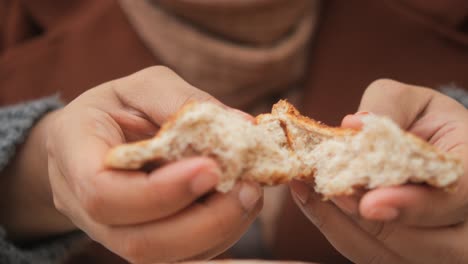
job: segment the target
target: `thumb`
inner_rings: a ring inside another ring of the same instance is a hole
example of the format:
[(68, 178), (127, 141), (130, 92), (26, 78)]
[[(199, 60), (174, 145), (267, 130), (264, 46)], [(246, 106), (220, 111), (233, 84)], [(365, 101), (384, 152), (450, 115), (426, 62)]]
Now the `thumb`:
[(402, 129), (407, 130), (424, 110), (426, 109), (435, 92), (429, 89), (410, 85), (391, 80), (381, 79), (370, 84), (365, 91), (361, 100), (357, 115), (352, 116), (348, 116), (343, 119), (342, 125), (346, 127), (356, 128), (360, 126), (359, 116), (369, 112), (381, 116), (387, 116), (398, 124)]
[(174, 72), (168, 68), (163, 66), (154, 66), (140, 71), (129, 76), (113, 82), (113, 89), (120, 102), (127, 108), (133, 109), (134, 111), (144, 115), (155, 124), (160, 125), (163, 123), (186, 103), (192, 101), (210, 101), (219, 104), (223, 104), (207, 93), (189, 84)]
[[(371, 84), (364, 93), (359, 110), (389, 117), (406, 130), (416, 135), (432, 144), (440, 150), (457, 154), (466, 165), (466, 122), (467, 118), (466, 111), (462, 106), (453, 100), (433, 90), (401, 83), (389, 80), (380, 80)], [(401, 223), (412, 226), (438, 226), (455, 224), (466, 218), (466, 209), (467, 199), (465, 194), (468, 186), (466, 179), (462, 177), (457, 184), (457, 191), (449, 193), (442, 190), (420, 185), (408, 185), (384, 188), (380, 188), (370, 191), (364, 195), (360, 202), (359, 209), (361, 215), (368, 219), (384, 221), (396, 219)], [(356, 127), (361, 125), (359, 120), (361, 113), (345, 117), (342, 123), (345, 127)]]

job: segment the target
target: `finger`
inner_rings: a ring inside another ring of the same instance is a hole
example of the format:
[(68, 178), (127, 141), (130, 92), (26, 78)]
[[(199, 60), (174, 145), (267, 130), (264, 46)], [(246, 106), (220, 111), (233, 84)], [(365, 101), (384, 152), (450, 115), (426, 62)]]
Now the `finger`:
[(63, 175), (52, 158), (48, 163), (50, 183), (53, 195), (53, 202), (57, 210), (69, 218), (72, 223), (80, 230), (87, 234), (91, 239), (102, 243), (103, 241), (98, 234), (102, 234), (104, 230), (109, 230), (106, 226), (95, 222), (89, 217), (79, 203), (68, 183)]
[(181, 210), (214, 188), (218, 182), (220, 170), (216, 163), (209, 158), (193, 158), (169, 164), (155, 170), (148, 175), (142, 172), (104, 171), (86, 180), (85, 191), (80, 197), (82, 204), (90, 216), (97, 222), (113, 225), (133, 224), (151, 221), (171, 215)]
[(200, 261), (204, 260), (211, 259), (218, 256), (227, 250), (229, 250), (234, 244), (238, 242), (254, 221), (259, 213), (263, 206), (263, 202), (261, 199), (256, 205), (256, 206), (247, 217), (249, 219), (253, 218), (253, 220), (244, 221), (236, 230), (232, 230), (230, 236), (226, 237), (224, 241), (210, 249), (206, 251), (190, 257), (183, 261), (195, 261), (199, 260)]
[(114, 248), (118, 248), (121, 253), (133, 262), (152, 262), (165, 261), (170, 262), (194, 257), (207, 252), (221, 245), (222, 249), (236, 241), (254, 220), (260, 209), (262, 201), (261, 197), (262, 189), (257, 185), (243, 183), (238, 185), (232, 192), (226, 194), (214, 193), (205, 202), (197, 203), (176, 215), (151, 223), (128, 227), (121, 227), (114, 229), (112, 235), (118, 243)]
[[(216, 184), (213, 179), (214, 163), (207, 164), (206, 160), (197, 165), (193, 162), (186, 172), (182, 171), (183, 166), (178, 170), (173, 169), (168, 173), (163, 170), (162, 174), (176, 173), (178, 177), (149, 177), (150, 181), (145, 173), (137, 172), (111, 172), (103, 168), (102, 159), (112, 146), (124, 140), (118, 124), (106, 113), (99, 109), (93, 108), (77, 112), (75, 108), (80, 106), (79, 102), (71, 106), (65, 116), (75, 121), (71, 124), (65, 120), (61, 120), (62, 127), (58, 127), (57, 137), (52, 140), (56, 147), (51, 147), (52, 152), (58, 152), (57, 159), (59, 163), (59, 168), (68, 181), (72, 189), (92, 218), (99, 222), (110, 224), (124, 224), (148, 221), (166, 216), (177, 211), (208, 190), (204, 190), (194, 193), (189, 189), (190, 181), (196, 182), (195, 176), (204, 177), (205, 184), (209, 185), (207, 179), (211, 179), (211, 186), (205, 188), (211, 188)], [(173, 188), (164, 188), (171, 185)], [(163, 186), (162, 190), (157, 186)]]
[[(363, 197), (360, 203), (360, 212), (363, 217), (370, 220), (385, 221), (396, 221), (408, 225), (433, 226), (448, 225), (457, 223), (465, 218), (465, 214), (464, 210), (456, 210), (454, 214), (442, 209), (451, 204), (450, 200), (453, 200), (454, 194), (432, 188), (425, 186), (410, 185), (408, 186), (381, 188), (370, 191)], [(362, 114), (347, 115), (343, 120), (342, 125), (346, 127), (352, 127), (357, 128), (363, 125), (361, 121)], [(350, 212), (351, 207), (355, 213), (354, 199), (339, 198), (333, 201), (345, 212)], [(438, 128), (433, 128), (432, 131), (436, 130)], [(439, 212), (441, 208), (444, 212)]]
[[(396, 219), (396, 221), (409, 225), (418, 226), (440, 226), (457, 224), (465, 220), (468, 215), (468, 178), (462, 176), (451, 191), (444, 190), (420, 185), (409, 185), (397, 187), (384, 188), (371, 191), (363, 197), (361, 204), (361, 214), (369, 219), (382, 220), (382, 221)], [(465, 174), (468, 168), (468, 144), (466, 137), (468, 130), (465, 123), (459, 124), (450, 120), (456, 113), (456, 109), (444, 119), (433, 115), (429, 108), (423, 117), (414, 124), (412, 130), (424, 137), (441, 150), (451, 153), (460, 157)], [(432, 101), (437, 104), (440, 99), (434, 98)]]
[(394, 222), (389, 222), (370, 221), (360, 218), (353, 218), (354, 221), (364, 230), (391, 251), (396, 252), (409, 263), (464, 263), (466, 249), (463, 245), (463, 238), (467, 232), (465, 223), (459, 225), (439, 228), (420, 228), (410, 227)]
[[(66, 167), (69, 172), (65, 174), (71, 176), (79, 201), (91, 218), (100, 223), (114, 225), (135, 224), (154, 220), (165, 217), (182, 209), (207, 192), (213, 189), (217, 183), (219, 174), (219, 168), (213, 161), (207, 158), (196, 158), (171, 164), (155, 171), (149, 175), (142, 172), (118, 171), (104, 170), (98, 158), (94, 157), (88, 153), (99, 156), (106, 152), (109, 147), (101, 141), (95, 138), (90, 138), (80, 145), (68, 148), (76, 151), (65, 156)], [(82, 167), (81, 164), (88, 164)]]
[(358, 130), (362, 128), (363, 124), (360, 118), (350, 114), (345, 116), (342, 121), (341, 124), (342, 127), (354, 129)]
[[(437, 146), (435, 139), (443, 137), (447, 132), (458, 133), (466, 132), (466, 122), (468, 122), (468, 113), (464, 107), (454, 100), (431, 89), (409, 85), (390, 80), (379, 80), (372, 83), (366, 90), (362, 98), (359, 108), (359, 112), (354, 115), (349, 115), (344, 118), (342, 124), (345, 126), (362, 126), (361, 117), (367, 114), (371, 113), (388, 117), (393, 120), (403, 128), (444, 150), (448, 150)], [(456, 127), (464, 127), (464, 129), (453, 129)], [(457, 134), (456, 138), (462, 137)]]
[[(96, 126), (94, 119), (90, 119), (80, 115), (76, 117), (76, 121), (68, 126), (66, 132), (62, 133), (53, 142), (60, 147), (60, 154), (54, 156), (58, 163), (58, 168), (65, 177), (81, 204), (90, 215), (96, 221), (108, 224), (123, 224), (148, 221), (162, 217), (179, 210), (215, 186), (217, 182), (217, 167), (214, 162), (206, 158), (193, 159), (186, 162), (176, 163), (164, 167), (148, 175), (142, 172), (132, 171), (111, 171), (104, 168), (102, 160), (110, 147), (119, 136), (113, 129), (112, 122), (100, 116), (96, 117), (99, 121)], [(50, 152), (55, 153), (56, 149), (52, 146)]]
[[(346, 115), (343, 119), (341, 123), (341, 125), (342, 127), (354, 129), (359, 130), (362, 128), (363, 124), (361, 117), (365, 114), (359, 114), (361, 115), (355, 114), (353, 115)], [(369, 112), (363, 112), (367, 114)]]
[(396, 223), (387, 223), (364, 220), (357, 216), (346, 217), (334, 207), (329, 204), (321, 202), (318, 197), (308, 196), (313, 194), (306, 185), (293, 186), (294, 182), (291, 186), (292, 192), (297, 194), (294, 198), (303, 211), (319, 228), (334, 246), (343, 254), (355, 263), (464, 263), (463, 258), (466, 250), (463, 242), (461, 241), (467, 232), (466, 223), (448, 228), (417, 228), (409, 227)]
[(426, 108), (431, 101), (435, 93), (435, 92), (429, 89), (405, 84), (390, 80), (377, 80), (370, 84), (364, 93), (359, 106), (359, 111), (371, 112), (377, 115), (386, 116), (392, 119), (404, 129), (408, 129), (411, 125)]
[[(253, 117), (241, 111), (226, 106), (216, 99), (207, 93), (192, 86), (167, 67), (160, 66), (156, 66), (145, 69), (127, 77), (102, 85), (103, 92), (107, 92), (111, 91), (118, 103), (114, 104), (109, 103), (103, 106), (101, 102), (95, 102), (95, 107), (102, 109), (109, 114), (120, 126), (126, 136), (127, 140), (137, 140), (143, 138), (145, 135), (150, 136), (154, 135), (155, 129), (173, 115), (185, 104), (192, 101), (205, 102), (212, 102), (244, 116), (248, 121), (255, 121)], [(93, 97), (101, 98), (98, 95)]]
[[(121, 143), (125, 143), (143, 140), (153, 137), (160, 130), (160, 126), (151, 121), (150, 119), (140, 113), (136, 113), (135, 111), (131, 111), (124, 109), (115, 108), (111, 111), (112, 117), (118, 125), (118, 128), (121, 129), (123, 136)], [(118, 114), (113, 113), (118, 111)]]
[(293, 181), (290, 185), (293, 196), (296, 202), (305, 215), (310, 219), (325, 236), (334, 247), (342, 254), (354, 263), (402, 263), (401, 259), (398, 255), (387, 249), (378, 241), (372, 237), (358, 226), (353, 220), (343, 213), (331, 203), (321, 201), (321, 198), (307, 185), (301, 182)]
[(408, 85), (388, 80), (380, 80), (371, 84), (367, 89), (363, 95), (359, 109), (360, 111), (353, 115), (346, 115), (342, 121), (342, 126), (352, 128), (360, 129), (362, 126), (361, 118), (370, 113), (386, 116), (393, 120), (403, 128), (427, 141), (442, 150), (446, 151), (450, 150), (450, 145), (439, 142), (440, 139), (452, 142), (467, 141), (465, 136), (468, 129), (468, 113), (464, 106), (452, 99), (442, 94), (430, 89)]
[[(404, 185), (406, 186), (389, 187), (372, 190), (365, 194), (361, 200), (359, 208), (361, 214), (365, 219), (384, 221), (394, 221), (411, 226), (423, 226), (427, 227), (442, 226), (457, 224), (465, 220), (468, 213), (468, 205), (462, 203), (466, 197), (466, 190), (457, 189), (453, 192), (449, 192), (442, 190), (426, 186), (412, 185)], [(458, 211), (453, 209), (458, 207)]]
[(51, 183), (55, 191), (54, 201), (58, 201), (59, 208), (66, 208), (65, 212), (73, 221), (79, 227), (84, 231), (94, 240), (102, 244), (115, 253), (132, 262), (165, 262), (173, 260), (196, 259), (212, 257), (224, 251), (236, 242), (254, 220), (262, 206), (261, 190), (258, 185), (249, 185), (241, 189), (237, 186), (233, 191), (228, 194), (217, 193), (210, 196), (205, 202), (196, 204), (174, 216), (150, 223), (130, 226), (108, 226), (97, 223), (86, 214), (68, 188), (68, 184), (56, 173), (52, 173), (54, 179)]
[[(432, 90), (403, 84), (387, 80), (383, 80), (372, 83), (364, 94), (361, 104), (360, 109), (387, 116), (393, 119), (404, 128), (428, 141), (442, 151), (453, 153), (460, 157), (466, 170), (468, 166), (468, 141), (466, 137), (468, 130), (468, 114), (464, 108), (453, 100)], [(456, 224), (468, 216), (468, 195), (465, 194), (468, 189), (467, 177), (462, 177), (457, 184), (455, 192), (449, 193), (431, 188), (419, 186), (405, 186), (380, 192), (379, 190), (371, 192), (363, 200), (362, 214), (366, 217), (382, 220), (396, 218), (396, 214), (400, 214), (396, 220), (411, 225), (432, 226)], [(358, 127), (362, 125), (359, 120), (363, 115), (351, 115), (344, 118), (342, 124), (349, 127)]]

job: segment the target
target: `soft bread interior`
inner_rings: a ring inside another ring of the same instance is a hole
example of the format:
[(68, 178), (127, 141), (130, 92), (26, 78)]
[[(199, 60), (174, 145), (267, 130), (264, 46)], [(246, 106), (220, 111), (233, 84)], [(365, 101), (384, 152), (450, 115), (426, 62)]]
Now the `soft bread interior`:
[(212, 157), (218, 162), (222, 171), (222, 179), (217, 189), (224, 192), (230, 190), (238, 178), (256, 181), (268, 185), (287, 182), (293, 178), (310, 180), (314, 179), (316, 191), (327, 197), (352, 193), (355, 187), (372, 188), (402, 184), (408, 182), (423, 182), (439, 187), (446, 187), (454, 183), (463, 172), (460, 162), (453, 157), (437, 150), (423, 141), (401, 130), (397, 125), (387, 118), (370, 115), (363, 119), (364, 126), (361, 131), (327, 127), (313, 120), (303, 116), (291, 105), (285, 101), (279, 101), (273, 108), (270, 114), (259, 115), (254, 122), (218, 105), (210, 103), (193, 103), (186, 106), (171, 120), (166, 123), (155, 138), (142, 142), (119, 146), (113, 149), (107, 158), (106, 163), (110, 167), (128, 169), (140, 168), (146, 163), (156, 160), (162, 160), (168, 162), (199, 155)]
[(218, 105), (207, 103), (186, 105), (173, 120), (165, 125), (154, 139), (138, 143), (119, 146), (112, 150), (108, 157), (106, 162), (110, 167), (128, 169), (140, 168), (146, 163), (155, 160), (173, 161), (193, 156), (209, 156), (217, 161), (222, 171), (222, 179), (217, 189), (224, 192), (230, 190), (236, 181), (241, 175), (246, 179), (255, 180), (267, 185), (271, 185), (288, 181), (290, 176), (294, 177), (300, 170), (300, 165), (295, 155), (292, 154), (287, 145), (286, 137), (278, 121), (266, 122), (261, 125), (257, 125), (241, 116)]
[(349, 194), (353, 192), (353, 187), (362, 186), (368, 189), (379, 187), (400, 185), (407, 182), (420, 183), (424, 182), (437, 187), (447, 187), (456, 181), (463, 173), (463, 168), (457, 159), (439, 151), (425, 142), (403, 131), (393, 122), (389, 119), (372, 115), (363, 118), (364, 125), (362, 131), (353, 135), (330, 139), (319, 144), (310, 155), (315, 161), (316, 174), (315, 175), (316, 191), (327, 196)]

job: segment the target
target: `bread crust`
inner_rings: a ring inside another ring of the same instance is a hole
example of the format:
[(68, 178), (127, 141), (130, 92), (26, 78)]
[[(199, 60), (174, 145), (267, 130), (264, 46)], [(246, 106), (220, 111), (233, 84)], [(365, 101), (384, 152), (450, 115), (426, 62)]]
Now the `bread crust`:
[[(192, 102), (185, 105), (163, 125), (154, 138), (138, 142), (120, 145), (111, 149), (105, 160), (105, 166), (115, 169), (139, 169), (149, 162), (159, 161), (170, 162), (194, 155), (202, 155), (214, 158), (220, 165), (225, 176), (218, 187), (219, 191), (228, 191), (239, 178), (258, 182), (265, 185), (275, 185), (289, 182), (292, 178), (316, 183), (316, 190), (326, 197), (352, 194), (356, 188), (372, 188), (403, 184), (408, 182), (425, 183), (435, 187), (453, 188), (457, 180), (463, 173), (461, 162), (456, 157), (442, 152), (418, 137), (403, 131), (393, 124), (381, 121), (390, 127), (381, 134), (376, 132), (368, 139), (375, 141), (376, 146), (386, 140), (394, 140), (397, 144), (400, 139), (396, 136), (391, 137), (385, 134), (394, 131), (411, 147), (408, 158), (416, 157), (418, 162), (429, 162), (439, 170), (427, 171), (425, 176), (418, 177), (408, 174), (415, 172), (405, 168), (398, 168), (398, 162), (391, 164), (397, 172), (402, 171), (409, 175), (395, 179), (389, 176), (377, 184), (372, 183), (373, 175), (362, 175), (362, 179), (350, 180), (327, 178), (336, 168), (323, 168), (330, 159), (336, 158), (337, 153), (329, 153), (328, 149), (322, 150), (323, 142), (342, 144), (341, 151), (347, 151), (346, 144), (351, 147), (362, 133), (369, 133), (364, 130), (359, 130), (327, 126), (315, 120), (302, 115), (296, 108), (285, 100), (281, 100), (273, 106), (271, 113), (258, 115), (253, 123), (231, 114), (229, 110), (220, 106), (210, 106), (209, 111), (202, 107), (202, 103)], [(379, 165), (385, 170), (386, 164), (378, 164), (371, 168), (365, 163), (356, 173), (361, 175), (368, 169), (375, 172)], [(453, 175), (449, 179), (433, 173), (449, 171)], [(229, 146), (237, 148), (238, 152), (229, 152)], [(404, 159), (400, 166), (410, 166)], [(232, 126), (233, 130), (226, 130), (224, 126)], [(387, 175), (392, 175), (393, 171), (386, 170)], [(235, 126), (226, 121), (227, 116)], [(234, 138), (232, 142), (227, 142), (229, 137)], [(322, 152), (331, 157), (323, 157)], [(336, 171), (341, 173), (348, 168)], [(202, 132), (196, 130), (203, 126)], [(403, 143), (402, 148), (407, 148)], [(349, 162), (353, 162), (352, 157)]]

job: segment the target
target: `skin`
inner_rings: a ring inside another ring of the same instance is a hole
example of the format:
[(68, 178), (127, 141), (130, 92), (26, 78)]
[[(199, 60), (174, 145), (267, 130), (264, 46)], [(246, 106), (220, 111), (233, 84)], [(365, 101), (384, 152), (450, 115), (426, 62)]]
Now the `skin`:
[[(408, 185), (376, 189), (348, 197), (336, 197), (329, 202), (322, 202), (320, 197), (313, 192), (313, 187), (297, 181), (290, 185), (295, 201), (305, 214), (321, 231), (339, 252), (355, 263), (468, 263), (467, 249), (468, 229), (466, 222), (468, 214), (468, 176), (465, 172), (458, 183), (455, 191), (450, 192), (421, 185)], [(440, 149), (458, 156), (461, 160), (466, 173), (468, 170), (468, 111), (457, 102), (435, 91), (390, 80), (380, 80), (371, 84), (364, 94), (357, 114), (346, 116), (341, 123), (343, 127), (358, 128), (362, 126), (360, 118), (369, 112), (390, 117), (404, 129), (426, 140)]]
[[(2, 206), (2, 222), (13, 239), (22, 241), (53, 234), (67, 232), (79, 228), (95, 240), (132, 263), (166, 262), (190, 259), (205, 259), (218, 255), (238, 240), (257, 215), (262, 206), (262, 190), (258, 185), (251, 183), (240, 183), (231, 192), (224, 194), (213, 192), (220, 176), (220, 169), (213, 160), (201, 157), (192, 158), (169, 164), (147, 173), (143, 172), (110, 170), (102, 166), (104, 158), (110, 148), (118, 144), (150, 137), (155, 134), (161, 124), (185, 103), (191, 100), (207, 100), (219, 103), (209, 95), (191, 86), (166, 67), (152, 67), (124, 78), (106, 83), (84, 93), (61, 110), (49, 114), (36, 125), (11, 166), (3, 174), (2, 191), (8, 191), (3, 199), (15, 206)], [(38, 217), (31, 221), (31, 214)], [(27, 194), (23, 189), (28, 185)]]

